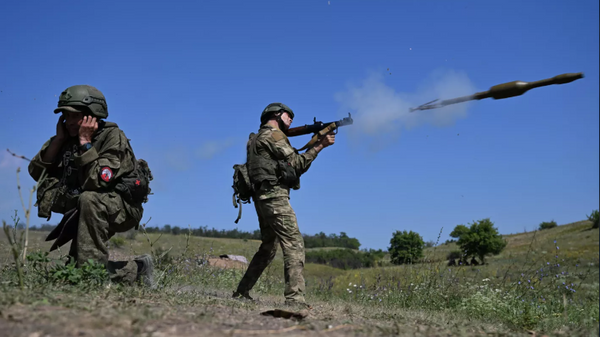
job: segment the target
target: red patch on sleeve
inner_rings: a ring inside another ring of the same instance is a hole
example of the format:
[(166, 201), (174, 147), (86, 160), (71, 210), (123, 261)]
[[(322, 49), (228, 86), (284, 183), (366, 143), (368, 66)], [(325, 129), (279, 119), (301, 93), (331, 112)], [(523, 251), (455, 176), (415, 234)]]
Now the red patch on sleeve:
[(112, 170), (108, 167), (102, 167), (100, 173), (100, 177), (103, 181), (108, 182), (113, 178), (113, 174)]

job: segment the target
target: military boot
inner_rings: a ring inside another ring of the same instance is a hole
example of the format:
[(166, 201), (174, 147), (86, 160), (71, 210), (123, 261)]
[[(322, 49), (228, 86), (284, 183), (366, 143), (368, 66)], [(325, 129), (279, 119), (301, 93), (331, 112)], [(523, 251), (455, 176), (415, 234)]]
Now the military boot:
[(136, 281), (138, 282), (141, 280), (143, 284), (151, 288), (155, 288), (155, 284), (153, 274), (154, 264), (151, 256), (147, 254), (136, 257), (134, 260), (137, 264), (138, 268)]
[(242, 292), (234, 291), (232, 298), (237, 299), (241, 299), (243, 298), (251, 301), (255, 301), (254, 300), (249, 294), (249, 292)]

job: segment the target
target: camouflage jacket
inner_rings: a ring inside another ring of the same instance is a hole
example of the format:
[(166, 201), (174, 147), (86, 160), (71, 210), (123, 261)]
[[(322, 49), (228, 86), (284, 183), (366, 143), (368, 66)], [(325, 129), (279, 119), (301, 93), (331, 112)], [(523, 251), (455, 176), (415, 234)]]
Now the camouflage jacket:
[[(258, 133), (255, 146), (258, 155), (271, 160), (286, 160), (296, 171), (298, 177), (305, 173), (310, 167), (312, 162), (317, 158), (317, 152), (312, 148), (302, 154), (298, 154), (291, 145), (287, 136), (279, 129), (267, 124), (261, 127)], [(257, 189), (254, 198), (260, 200), (264, 200), (276, 197), (289, 197), (289, 187), (281, 184), (273, 184), (268, 181), (263, 181)], [(252, 155), (252, 138), (247, 145), (247, 150), (248, 156)], [(299, 182), (297, 186), (293, 188), (299, 188)]]
[[(45, 214), (39, 216), (49, 216), (49, 212), (58, 192), (58, 197), (72, 198), (85, 191), (114, 192), (114, 187), (119, 178), (128, 174), (134, 170), (135, 166), (134, 158), (127, 138), (115, 123), (100, 121), (98, 130), (94, 134), (92, 140), (92, 148), (79, 155), (79, 143), (76, 137), (66, 140), (53, 162), (44, 162), (42, 158), (54, 137), (47, 141), (33, 158), (28, 168), (29, 173), (34, 180), (39, 181), (44, 167), (46, 169), (47, 177), (38, 190), (38, 213)], [(125, 208), (136, 215), (141, 210), (134, 210), (125, 202)], [(45, 193), (52, 190), (52, 193)]]

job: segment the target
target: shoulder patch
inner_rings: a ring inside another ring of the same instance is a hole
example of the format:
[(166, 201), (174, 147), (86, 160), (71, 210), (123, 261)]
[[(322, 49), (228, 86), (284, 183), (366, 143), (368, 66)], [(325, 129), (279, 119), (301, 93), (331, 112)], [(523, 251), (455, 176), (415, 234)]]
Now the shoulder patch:
[(286, 138), (285, 134), (282, 131), (278, 130), (274, 130), (272, 133), (272, 138), (277, 142)]
[(100, 171), (100, 177), (103, 181), (108, 182), (109, 182), (112, 180), (113, 176), (113, 171), (108, 167), (102, 167)]

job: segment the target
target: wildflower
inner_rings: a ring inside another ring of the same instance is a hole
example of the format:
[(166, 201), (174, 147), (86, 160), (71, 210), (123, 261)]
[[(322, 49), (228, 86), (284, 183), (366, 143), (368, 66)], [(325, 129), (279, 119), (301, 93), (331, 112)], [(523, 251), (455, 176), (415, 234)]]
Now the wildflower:
[(531, 280), (528, 280), (528, 283), (531, 283)]
[(547, 262), (547, 266), (548, 265), (551, 263)]
[(524, 275), (522, 272), (521, 276), (523, 277)]
[(531, 286), (531, 289), (534, 290), (534, 288), (535, 287)]
[(352, 283), (350, 281), (349, 286), (352, 286)]
[(557, 267), (560, 267), (560, 264), (557, 264)]
[(556, 249), (559, 250), (559, 247), (557, 245)]
[(521, 282), (521, 281), (519, 281), (518, 283), (520, 286)]
[(554, 244), (555, 243), (558, 241), (554, 240)]

